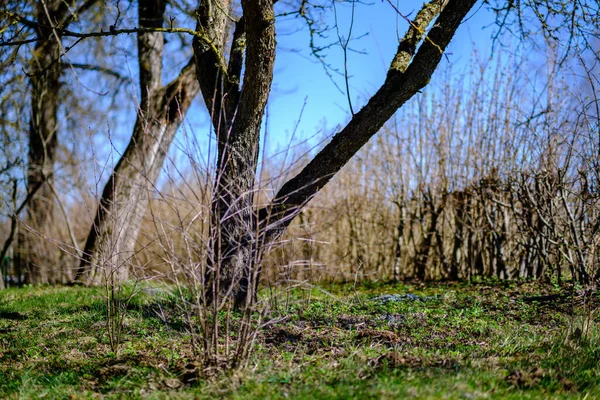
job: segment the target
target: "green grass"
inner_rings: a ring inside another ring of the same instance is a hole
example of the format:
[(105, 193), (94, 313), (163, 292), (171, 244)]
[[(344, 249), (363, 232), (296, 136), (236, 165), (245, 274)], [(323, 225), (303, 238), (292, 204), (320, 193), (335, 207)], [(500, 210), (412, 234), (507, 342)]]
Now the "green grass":
[[(101, 290), (82, 288), (35, 288), (11, 289), (0, 292), (0, 398), (148, 398), (152, 399), (225, 398), (373, 399), (377, 398), (462, 399), (504, 398), (525, 399), (600, 398), (600, 338), (597, 296), (585, 307), (571, 300), (536, 303), (522, 301), (524, 296), (551, 293), (555, 288), (531, 284), (482, 283), (472, 286), (461, 284), (404, 285), (400, 284), (329, 285), (326, 292), (316, 289), (294, 291), (270, 300), (272, 318), (288, 317), (283, 321), (264, 328), (257, 337), (255, 350), (247, 367), (233, 372), (202, 378), (193, 384), (183, 383), (184, 366), (197, 359), (190, 345), (189, 330), (179, 314), (176, 300), (168, 295), (142, 293), (134, 297), (126, 314), (123, 341), (117, 356), (111, 351), (105, 326), (105, 301)], [(397, 301), (384, 304), (373, 299), (376, 295), (393, 294), (418, 294), (428, 301)], [(582, 334), (576, 332), (591, 320), (590, 329)], [(271, 294), (265, 290), (262, 298), (269, 299)]]

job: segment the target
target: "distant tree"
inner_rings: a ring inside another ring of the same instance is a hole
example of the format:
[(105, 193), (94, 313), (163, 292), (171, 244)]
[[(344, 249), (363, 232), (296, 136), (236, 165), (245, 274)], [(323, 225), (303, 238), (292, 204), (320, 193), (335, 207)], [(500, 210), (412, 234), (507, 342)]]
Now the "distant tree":
[[(17, 271), (23, 271), (26, 283), (57, 283), (65, 280), (51, 264), (59, 261), (47, 253), (55, 253), (57, 240), (50, 231), (57, 197), (56, 189), (53, 185), (57, 151), (59, 147), (59, 113), (76, 113), (74, 118), (81, 119), (86, 111), (72, 106), (79, 106), (76, 101), (64, 96), (80, 97), (82, 90), (89, 98), (91, 93), (102, 96), (96, 85), (85, 88), (74, 69), (104, 74), (123, 82), (121, 65), (109, 65), (105, 60), (107, 53), (101, 46), (94, 47), (80, 59), (92, 59), (92, 64), (72, 63), (67, 57), (88, 35), (73, 33), (83, 25), (91, 31), (106, 30), (100, 37), (112, 35), (116, 26), (129, 10), (94, 0), (73, 0), (69, 1), (11, 2), (0, 9), (0, 15), (4, 28), (0, 42), (0, 49), (12, 48), (14, 54), (2, 53), (2, 59), (8, 67), (15, 67), (15, 56), (24, 53), (23, 48), (32, 48), (31, 60), (27, 59), (29, 87), (27, 103), (31, 105), (30, 127), (27, 143), (29, 158), (25, 163), (27, 171), (27, 193), (24, 206), (15, 209), (25, 209), (22, 228), (18, 230), (15, 258)], [(148, 31), (138, 33), (140, 94), (138, 117), (130, 143), (107, 183), (97, 213), (95, 222), (89, 233), (81, 263), (82, 268), (77, 270), (74, 277), (87, 284), (97, 284), (105, 278), (103, 274), (106, 264), (122, 265), (129, 261), (130, 254), (124, 249), (133, 248), (137, 231), (131, 227), (138, 226), (146, 206), (144, 195), (156, 180), (171, 141), (191, 101), (198, 91), (193, 62), (188, 62), (177, 79), (162, 87), (164, 35), (152, 30), (162, 27), (167, 0), (145, 2), (137, 9), (140, 29)], [(128, 268), (108, 269), (108, 273), (117, 273), (119, 279), (127, 279)], [(6, 250), (12, 245), (13, 231), (5, 244)], [(11, 137), (20, 137), (13, 123)], [(105, 254), (120, 255), (116, 258), (101, 258)], [(77, 255), (78, 244), (74, 243), (72, 254)], [(16, 114), (4, 107), (8, 116)], [(114, 15), (107, 13), (106, 7), (110, 7)], [(168, 120), (166, 129), (160, 124)]]
[[(48, 265), (47, 242), (43, 237), (52, 222), (55, 198), (52, 186), (55, 160), (58, 147), (58, 113), (61, 102), (59, 96), (61, 90), (63, 69), (61, 58), (65, 51), (62, 46), (61, 29), (65, 29), (96, 4), (97, 0), (89, 0), (80, 4), (73, 1), (53, 0), (47, 0), (36, 2), (6, 2), (0, 12), (7, 29), (3, 29), (3, 39), (19, 46), (34, 43), (28, 62), (26, 73), (29, 83), (29, 102), (30, 107), (29, 126), (27, 134), (28, 146), (26, 181), (27, 192), (25, 208), (26, 216), (24, 220), (27, 229), (19, 229), (17, 250), (15, 254), (16, 269), (24, 275), (25, 282), (35, 284), (60, 282), (61, 278), (58, 274), (53, 274), (53, 267)], [(21, 40), (24, 31), (33, 31), (35, 35), (34, 39)], [(8, 65), (14, 63), (17, 54), (13, 54), (5, 60)], [(16, 24), (20, 29), (13, 29)]]
[(156, 182), (171, 143), (193, 99), (199, 91), (194, 62), (190, 60), (175, 78), (166, 85), (162, 85), (163, 65), (164, 34), (161, 30), (165, 19), (166, 0), (141, 1), (138, 7), (139, 30), (137, 34), (139, 77), (141, 97), (133, 134), (127, 148), (115, 168), (104, 189), (84, 250), (81, 266), (77, 273), (77, 279), (87, 284), (97, 284), (103, 281), (109, 274), (123, 280), (128, 278), (130, 265), (134, 254), (136, 240), (148, 201), (148, 192)]

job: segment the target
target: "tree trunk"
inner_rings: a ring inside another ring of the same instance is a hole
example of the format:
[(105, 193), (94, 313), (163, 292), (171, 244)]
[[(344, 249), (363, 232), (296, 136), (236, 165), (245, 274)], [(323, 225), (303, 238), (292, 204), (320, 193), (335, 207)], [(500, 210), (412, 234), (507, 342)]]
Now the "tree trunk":
[(53, 0), (38, 4), (35, 14), (38, 24), (38, 36), (32, 56), (30, 70), (31, 98), (31, 116), (28, 135), (29, 143), (27, 177), (27, 192), (31, 193), (37, 190), (36, 196), (32, 197), (26, 208), (25, 225), (19, 231), (15, 260), (18, 270), (23, 271), (26, 283), (35, 284), (57, 283), (60, 279), (60, 274), (56, 273), (56, 259), (50, 254), (57, 249), (51, 245), (43, 238), (50, 235), (49, 229), (52, 225), (54, 198), (51, 188), (46, 182), (53, 177), (55, 156), (58, 145), (57, 128), (57, 118), (59, 102), (60, 79), (62, 71), (60, 64), (61, 47), (58, 36), (50, 26), (63, 19), (64, 8), (61, 1)]
[(406, 216), (406, 206), (405, 202), (403, 198), (402, 198), (394, 203), (398, 206), (399, 212), (399, 219), (397, 227), (397, 234), (395, 240), (394, 264), (393, 269), (393, 279), (395, 282), (399, 282), (401, 278), (402, 247), (404, 240), (404, 235)]
[[(131, 265), (135, 254), (135, 246), (140, 227), (149, 199), (149, 194), (158, 177), (170, 145), (182, 119), (199, 89), (195, 76), (195, 68), (193, 62), (188, 63), (182, 70), (177, 78), (165, 86), (161, 86), (162, 62), (164, 40), (163, 33), (157, 32), (138, 33), (138, 57), (140, 73), (141, 102), (133, 134), (129, 144), (104, 188), (95, 218), (86, 243), (77, 279), (88, 285), (99, 284), (107, 279), (118, 282), (128, 279)], [(139, 3), (139, 26), (144, 27), (162, 27), (166, 0), (155, 0)]]
[(448, 276), (448, 280), (453, 281), (459, 281), (459, 276), (461, 263), (465, 263), (464, 250), (465, 242), (468, 234), (466, 226), (467, 224), (465, 213), (466, 208), (471, 196), (469, 190), (453, 192), (454, 208), (454, 229), (452, 255)]
[[(431, 193), (422, 193), (427, 210), (422, 219), (422, 225), (424, 230), (423, 234), (423, 238), (417, 250), (417, 254), (415, 256), (415, 275), (418, 280), (423, 281), (426, 279), (426, 272), (429, 261), (429, 257), (432, 247), (434, 238), (436, 234), (436, 228), (438, 219), (441, 211), (441, 207), (436, 207), (435, 203), (435, 199)], [(427, 215), (429, 213), (429, 223), (426, 225)]]
[[(238, 307), (251, 300), (246, 294), (254, 291), (262, 250), (257, 233), (257, 220), (254, 208), (254, 197), (261, 125), (272, 82), (276, 48), (273, 4), (272, 0), (242, 0), (244, 16), (236, 23), (228, 66), (226, 70), (223, 63), (214, 61), (222, 59), (224, 38), (226, 30), (226, 15), (220, 10), (227, 9), (227, 4), (218, 0), (220, 7), (212, 7), (205, 1), (198, 10), (199, 20), (197, 31), (206, 32), (214, 41), (215, 47), (197, 40), (194, 47), (198, 78), (205, 101), (211, 113), (213, 124), (218, 140), (218, 153), (216, 174), (212, 205), (211, 245), (213, 252), (207, 272), (206, 281), (210, 295), (220, 298), (232, 298)], [(238, 82), (241, 72), (244, 44), (246, 42), (245, 75), (241, 89)]]
[(8, 264), (8, 257), (4, 256), (0, 256), (0, 290), (2, 290), (6, 288), (4, 280), (4, 276), (6, 275), (6, 271), (5, 273), (2, 272), (7, 270)]

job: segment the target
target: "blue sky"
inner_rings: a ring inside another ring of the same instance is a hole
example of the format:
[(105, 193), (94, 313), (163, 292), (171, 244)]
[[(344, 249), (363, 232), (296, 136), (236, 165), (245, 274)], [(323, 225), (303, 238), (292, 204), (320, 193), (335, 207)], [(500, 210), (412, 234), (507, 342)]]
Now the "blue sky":
[[(313, 135), (326, 124), (326, 129), (331, 130), (348, 120), (349, 108), (346, 94), (341, 92), (327, 75), (322, 66), (309, 52), (309, 35), (306, 30), (292, 35), (285, 35), (294, 28), (289, 20), (278, 23), (278, 44), (280, 48), (275, 65), (275, 76), (269, 108), (269, 131), (274, 145), (286, 146), (305, 102), (304, 111), (298, 127), (298, 136), (305, 138)], [(367, 35), (352, 42), (351, 47), (364, 53), (349, 52), (348, 62), (350, 79), (350, 96), (356, 113), (383, 82), (388, 68), (397, 48), (398, 40), (407, 29), (407, 24), (387, 1), (378, 0), (368, 5), (356, 4), (352, 37)], [(459, 70), (468, 66), (475, 47), (481, 52), (490, 52), (494, 15), (483, 7), (476, 12), (472, 12), (469, 19), (459, 29), (448, 50), (448, 58), (441, 63), (452, 63)], [(340, 33), (346, 37), (350, 25), (352, 8), (346, 4), (337, 7)], [(343, 71), (343, 51), (338, 45), (328, 51), (327, 61), (337, 68)], [(397, 5), (398, 9), (413, 17), (423, 3), (418, 1), (405, 1)], [(345, 91), (344, 78), (336, 75), (334, 79), (339, 87)], [(337, 41), (336, 30), (329, 32), (329, 41)], [(326, 21), (331, 25), (334, 21), (334, 13), (330, 12)], [(295, 49), (299, 52), (291, 52), (283, 49)]]

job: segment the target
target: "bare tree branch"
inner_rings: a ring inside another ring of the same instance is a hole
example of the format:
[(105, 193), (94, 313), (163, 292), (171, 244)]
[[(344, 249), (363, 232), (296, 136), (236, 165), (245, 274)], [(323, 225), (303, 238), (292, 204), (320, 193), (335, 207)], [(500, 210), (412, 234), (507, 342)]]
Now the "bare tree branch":
[[(436, 0), (424, 5), (401, 42), (384, 84), (362, 109), (354, 116), (346, 127), (332, 138), (331, 142), (296, 176), (282, 186), (271, 205), (260, 212), (261, 223), (266, 230), (267, 242), (276, 239), (299, 211), (350, 159), (383, 125), (404, 103), (425, 86), (442, 58), (443, 52), (462, 21), (477, 0), (450, 0), (442, 11), (443, 1)], [(439, 13), (439, 17), (414, 57), (411, 56), (425, 29)]]

